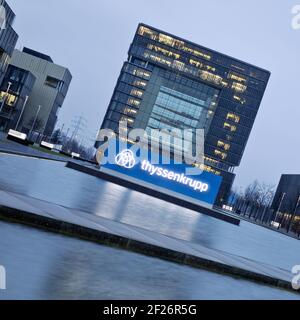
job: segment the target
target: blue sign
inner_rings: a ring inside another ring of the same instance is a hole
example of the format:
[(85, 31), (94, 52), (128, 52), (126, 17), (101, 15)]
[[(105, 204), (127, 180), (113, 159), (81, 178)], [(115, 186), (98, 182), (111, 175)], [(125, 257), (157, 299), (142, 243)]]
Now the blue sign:
[(114, 160), (113, 163), (107, 163), (102, 165), (103, 168), (109, 169), (128, 176), (157, 186), (195, 199), (213, 205), (217, 196), (221, 183), (223, 177), (204, 171), (198, 175), (186, 175), (186, 169), (191, 166), (184, 164), (179, 164), (175, 163), (169, 164), (162, 164), (166, 161), (160, 161), (160, 165), (152, 164), (149, 157), (138, 157), (130, 148), (126, 147), (119, 151)]

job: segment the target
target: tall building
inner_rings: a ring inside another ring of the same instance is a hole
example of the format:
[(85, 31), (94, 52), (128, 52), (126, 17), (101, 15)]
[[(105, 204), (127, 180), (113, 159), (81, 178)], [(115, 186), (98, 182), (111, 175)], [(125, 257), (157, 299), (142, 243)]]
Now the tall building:
[[(127, 60), (124, 64), (103, 122), (101, 128), (109, 128), (118, 133), (119, 121), (126, 120), (130, 128), (154, 129), (184, 129), (188, 128), (205, 130), (205, 162), (203, 170), (222, 177), (222, 182), (216, 202), (219, 206), (226, 201), (235, 178), (234, 169), (239, 165), (270, 76), (270, 72), (239, 60), (180, 38), (144, 24), (140, 24), (130, 47)], [(100, 145), (96, 141), (95, 148)]]
[[(7, 69), (10, 62), (11, 57), (16, 45), (18, 38), (18, 36), (12, 26), (15, 18), (15, 14), (5, 0), (1, 0), (0, 3), (0, 84), (1, 84)], [(7, 122), (7, 114), (0, 111), (0, 130), (3, 129)], [(2, 105), (4, 96), (2, 91), (0, 93), (1, 97), (0, 101), (0, 105)]]
[(25, 47), (22, 51), (14, 50), (11, 61), (11, 66), (17, 69), (25, 70), (34, 76), (35, 81), (21, 119), (19, 127), (19, 130), (25, 133), (29, 133), (31, 130), (35, 118), (36, 120), (33, 132), (33, 140), (38, 136), (47, 137), (51, 136), (55, 127), (57, 121), (57, 117), (68, 91), (69, 86), (71, 82), (72, 76), (68, 69), (54, 63), (50, 56), (41, 53)]
[(290, 228), (295, 230), (293, 231), (300, 231), (300, 174), (286, 174), (282, 175), (271, 206), (275, 213), (274, 217), (274, 221), (279, 223), (281, 228)]

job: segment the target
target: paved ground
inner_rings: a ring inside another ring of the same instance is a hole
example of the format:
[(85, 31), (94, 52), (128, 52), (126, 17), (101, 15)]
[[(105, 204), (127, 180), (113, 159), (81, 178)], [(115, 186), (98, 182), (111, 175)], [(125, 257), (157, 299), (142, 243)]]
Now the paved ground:
[[(47, 223), (46, 219), (60, 222), (52, 231), (67, 233), (77, 236), (82, 236), (82, 228), (86, 228), (92, 232), (85, 233), (84, 237), (93, 241), (101, 239), (102, 243), (114, 245), (145, 254), (199, 267), (204, 267), (211, 270), (225, 273), (275, 285), (282, 287), (288, 287), (292, 277), (290, 270), (285, 270), (266, 264), (214, 249), (211, 249), (199, 244), (170, 237), (134, 226), (114, 221), (85, 212), (61, 206), (40, 200), (21, 195), (0, 190), (0, 218), (9, 219), (9, 214), (3, 214), (3, 207), (12, 209), (12, 213), (18, 211), (21, 222), (31, 221), (31, 224), (45, 228)], [(34, 157), (43, 157), (54, 160), (65, 161), (64, 157), (47, 154), (37, 150), (0, 138), (0, 150), (6, 152), (33, 156)], [(30, 217), (33, 213), (35, 216), (33, 224)], [(112, 238), (115, 236), (120, 238)]]
[(68, 158), (62, 156), (58, 154), (54, 155), (35, 149), (31, 147), (20, 144), (13, 141), (8, 140), (4, 137), (2, 132), (2, 134), (0, 134), (0, 148), (1, 152), (6, 153), (4, 152), (11, 153), (21, 155), (33, 156), (34, 157), (46, 158), (58, 161), (66, 161)]
[(6, 139), (6, 135), (2, 133), (0, 133), (0, 149), (1, 153), (13, 154), (23, 156), (35, 157), (36, 158), (52, 160), (65, 162), (70, 161), (80, 164), (89, 165), (87, 162), (79, 160), (73, 159), (72, 158), (58, 153), (57, 154), (53, 154), (49, 153), (45, 148), (45, 152), (42, 151), (31, 146), (26, 146), (16, 142), (9, 140)]
[[(101, 239), (101, 243), (112, 244), (129, 250), (141, 252), (141, 253), (199, 267), (204, 267), (211, 270), (225, 273), (246, 278), (273, 285), (287, 288), (292, 278), (290, 271), (278, 268), (259, 262), (213, 249), (206, 248), (205, 246), (190, 242), (177, 239), (134, 226), (128, 225), (90, 214), (86, 212), (68, 208), (40, 200), (21, 195), (0, 190), (0, 216), (4, 219), (9, 220), (10, 216), (19, 219), (24, 223), (28, 217), (29, 224), (33, 224), (40, 227), (63, 233), (68, 233), (94, 241)], [(51, 220), (63, 222), (51, 228)], [(82, 234), (82, 228), (88, 228), (89, 232)], [(33, 213), (34, 219), (29, 218)], [(12, 211), (6, 210), (12, 207)]]

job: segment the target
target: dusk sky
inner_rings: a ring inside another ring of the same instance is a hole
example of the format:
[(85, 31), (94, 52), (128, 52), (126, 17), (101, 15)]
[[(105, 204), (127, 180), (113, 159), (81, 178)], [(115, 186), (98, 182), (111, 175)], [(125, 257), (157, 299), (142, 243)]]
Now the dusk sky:
[(7, 0), (16, 14), (15, 29), (19, 35), (18, 49), (26, 46), (51, 56), (55, 63), (68, 67), (74, 78), (59, 117), (59, 126), (65, 123), (67, 127), (71, 125), (70, 120), (77, 115), (83, 114), (88, 123), (87, 136), (94, 138), (99, 128), (110, 99), (122, 65), (127, 56), (127, 52), (139, 22), (143, 22), (176, 35), (271, 71), (272, 75), (252, 132), (240, 167), (236, 170), (237, 176), (235, 185), (244, 186), (256, 179), (269, 183), (277, 184), (282, 173), (299, 173), (299, 153), (300, 85), (300, 30), (294, 30), (291, 26), (292, 15), (291, 10), (294, 5), (300, 4), (300, 0), (226, 0), (192, 0), (188, 1), (174, 0), (154, 0), (150, 1), (140, 0), (52, 0), (47, 2), (39, 0)]

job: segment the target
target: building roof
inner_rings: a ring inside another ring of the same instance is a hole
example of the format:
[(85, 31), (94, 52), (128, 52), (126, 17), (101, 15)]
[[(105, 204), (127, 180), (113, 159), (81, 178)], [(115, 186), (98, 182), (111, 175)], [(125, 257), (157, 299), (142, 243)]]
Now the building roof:
[(23, 50), (23, 52), (34, 56), (40, 58), (49, 62), (54, 63), (51, 57), (47, 55), (31, 49), (26, 47), (24, 47)]
[(211, 49), (188, 40), (167, 32), (151, 26), (144, 23), (139, 23), (137, 30), (138, 32), (139, 27), (143, 26), (147, 28), (149, 28), (159, 33), (162, 33), (166, 35), (184, 42), (192, 45), (201, 49), (207, 50), (209, 52), (215, 53), (221, 56), (225, 57), (242, 64), (251, 67), (255, 68), (265, 73), (269, 76), (271, 75), (271, 72), (265, 69), (249, 63), (239, 59), (233, 57), (222, 53), (218, 51)]

